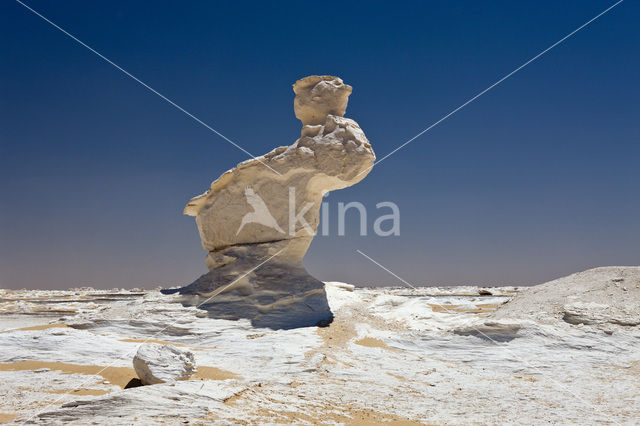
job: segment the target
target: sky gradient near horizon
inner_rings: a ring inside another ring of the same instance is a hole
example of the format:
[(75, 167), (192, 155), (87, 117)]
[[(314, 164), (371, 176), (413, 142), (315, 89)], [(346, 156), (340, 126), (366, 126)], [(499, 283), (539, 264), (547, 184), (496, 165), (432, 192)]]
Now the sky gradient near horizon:
[[(529, 285), (601, 265), (640, 265), (640, 58), (639, 3), (626, 1), (380, 164), (360, 184), (328, 195), (332, 228), (327, 236), (317, 236), (304, 262), (316, 278), (366, 285), (400, 285), (399, 281), (355, 251), (359, 249), (413, 285)], [(257, 156), (297, 139), (301, 123), (294, 118), (292, 82), (311, 74), (335, 74), (354, 87), (346, 115), (359, 123), (380, 158), (615, 2), (611, 1), (552, 1), (484, 2), (462, 1), (341, 3), (332, 5), (306, 2), (246, 3), (181, 2), (63, 1), (27, 0), (30, 6)], [(17, 3), (9, 1), (0, 4), (0, 56), (0, 288), (143, 287), (186, 285), (207, 271), (194, 219), (181, 214), (185, 204), (225, 171), (247, 156)], [(359, 236), (356, 215), (348, 216), (346, 236), (336, 235), (337, 202), (360, 201), (369, 208), (369, 231), (377, 215), (375, 203), (393, 200), (401, 210), (401, 235), (393, 237)]]

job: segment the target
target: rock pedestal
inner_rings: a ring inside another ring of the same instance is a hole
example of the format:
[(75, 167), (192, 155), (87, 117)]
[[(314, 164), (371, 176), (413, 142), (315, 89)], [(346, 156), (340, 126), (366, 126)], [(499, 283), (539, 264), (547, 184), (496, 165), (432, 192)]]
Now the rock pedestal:
[(189, 201), (183, 213), (195, 216), (203, 247), (207, 251), (206, 264), (210, 271), (186, 287), (165, 292), (177, 292), (184, 296), (183, 303), (206, 309), (211, 317), (234, 319), (249, 318), (255, 326), (275, 328), (292, 328), (327, 323), (332, 319), (323, 283), (309, 275), (301, 262), (318, 228), (320, 207), (324, 193), (351, 186), (364, 178), (373, 166), (375, 155), (369, 142), (356, 122), (343, 117), (352, 88), (335, 76), (310, 76), (295, 82), (295, 116), (302, 121), (301, 137), (290, 146), (281, 146), (262, 156), (242, 162), (216, 179), (205, 193)]

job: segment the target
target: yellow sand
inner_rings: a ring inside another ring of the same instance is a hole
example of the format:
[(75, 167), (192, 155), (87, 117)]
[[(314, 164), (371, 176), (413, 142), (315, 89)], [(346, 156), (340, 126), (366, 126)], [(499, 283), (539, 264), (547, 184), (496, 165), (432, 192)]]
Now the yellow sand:
[(206, 366), (198, 366), (196, 373), (191, 377), (195, 379), (220, 380), (235, 379), (240, 377), (234, 373), (214, 367)]
[(8, 423), (15, 419), (17, 415), (15, 414), (4, 413), (0, 413), (0, 423)]
[(461, 305), (448, 305), (428, 304), (432, 309), (433, 312), (456, 313), (482, 313), (491, 312), (495, 310), (498, 306), (498, 304), (480, 304), (473, 308), (466, 308), (460, 309)]
[(379, 339), (370, 337), (365, 337), (355, 341), (355, 344), (368, 347), (374, 347), (386, 349), (390, 349), (387, 344), (383, 341)]
[(59, 323), (56, 323), (52, 324), (46, 324), (26, 327), (8, 330), (7, 330), (0, 332), (1, 333), (6, 333), (16, 331), (24, 331), (39, 330), (43, 330), (53, 328), (70, 328), (65, 324)]
[(42, 368), (48, 368), (52, 370), (57, 370), (69, 374), (99, 375), (111, 383), (124, 388), (131, 379), (138, 378), (133, 368), (127, 367), (108, 367), (89, 365), (82, 365), (59, 362), (35, 361), (21, 361), (12, 363), (0, 363), (0, 371), (17, 371), (34, 370)]
[[(0, 363), (0, 371), (17, 371), (34, 370), (42, 368), (47, 368), (69, 374), (76, 373), (76, 374), (99, 375), (113, 384), (123, 388), (133, 379), (138, 378), (133, 368), (125, 367), (107, 367), (88, 365), (82, 365), (58, 362), (34, 361), (23, 361), (12, 363)], [(219, 380), (234, 379), (239, 377), (234, 373), (214, 367), (206, 366), (199, 366), (196, 373), (191, 377), (192, 379), (215, 380)], [(77, 395), (94, 395), (94, 393), (79, 393), (82, 392), (103, 392), (98, 390), (84, 389), (78, 389), (68, 392)], [(68, 393), (64, 391), (51, 391), (54, 393)]]

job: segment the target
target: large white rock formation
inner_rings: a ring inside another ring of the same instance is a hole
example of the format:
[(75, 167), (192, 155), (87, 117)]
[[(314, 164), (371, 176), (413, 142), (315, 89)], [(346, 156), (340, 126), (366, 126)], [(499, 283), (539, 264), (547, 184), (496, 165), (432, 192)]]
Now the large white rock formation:
[(318, 228), (320, 207), (324, 193), (351, 186), (364, 178), (373, 166), (375, 155), (369, 142), (356, 122), (343, 117), (352, 88), (335, 76), (310, 76), (297, 81), (293, 86), (295, 94), (294, 107), (296, 117), (302, 121), (301, 137), (289, 146), (281, 146), (262, 156), (239, 164), (215, 180), (204, 194), (192, 199), (185, 208), (184, 213), (195, 217), (204, 249), (208, 251), (206, 263), (210, 271), (190, 285), (178, 290), (187, 305), (200, 305), (216, 318), (250, 318), (254, 325), (275, 328), (288, 328), (313, 325), (330, 321), (332, 317), (322, 282), (309, 275), (302, 264), (302, 260)]

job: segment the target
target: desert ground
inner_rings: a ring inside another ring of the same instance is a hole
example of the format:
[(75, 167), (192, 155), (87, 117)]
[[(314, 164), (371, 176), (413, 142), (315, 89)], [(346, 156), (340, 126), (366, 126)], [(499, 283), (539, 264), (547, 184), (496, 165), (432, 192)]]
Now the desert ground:
[[(156, 290), (100, 290), (80, 288), (63, 291), (0, 290), (0, 421), (9, 423), (62, 424), (251, 424), (262, 423), (333, 424), (502, 424), (506, 423), (633, 424), (640, 418), (640, 337), (637, 296), (640, 291), (640, 268), (599, 268), (532, 288), (492, 287), (355, 288), (348, 284), (330, 282), (325, 284), (334, 320), (329, 326), (278, 330), (252, 327), (248, 320), (211, 319), (204, 310), (180, 305), (173, 296), (162, 295)], [(141, 387), (131, 360), (142, 342), (166, 343), (194, 352), (198, 370), (190, 379)]]

